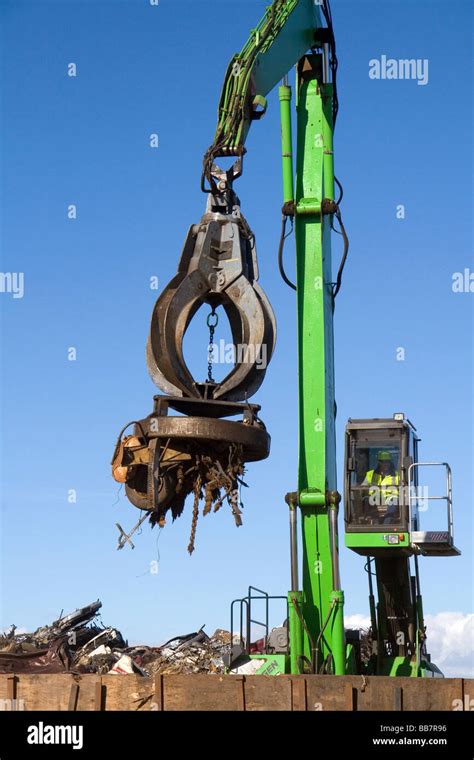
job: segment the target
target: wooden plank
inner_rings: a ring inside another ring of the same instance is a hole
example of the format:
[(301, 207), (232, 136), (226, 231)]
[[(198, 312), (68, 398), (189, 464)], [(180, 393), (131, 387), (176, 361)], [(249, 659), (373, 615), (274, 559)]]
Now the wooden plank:
[(16, 711), (25, 709), (24, 701), (20, 697), (18, 688), (19, 678), (16, 674), (11, 673), (4, 676), (1, 684), (0, 685), (0, 710), (5, 711)]
[(108, 711), (125, 710), (132, 711), (155, 711), (162, 708), (156, 704), (155, 686), (156, 684), (154, 678), (145, 678), (137, 674), (106, 674), (101, 678), (102, 685), (106, 690), (106, 700), (105, 709)]
[(357, 688), (353, 685), (352, 681), (345, 681), (345, 691), (346, 711), (357, 711), (358, 693)]
[(79, 692), (79, 686), (77, 682), (73, 682), (70, 687), (70, 691), (68, 705), (68, 711), (76, 711), (77, 707)]
[(234, 677), (237, 702), (239, 706), (237, 709), (241, 711), (246, 711), (246, 705), (245, 682), (245, 675), (237, 675)]
[(154, 701), (152, 706), (153, 710), (160, 711), (164, 711), (164, 689), (163, 678), (164, 678), (162, 674), (156, 674), (154, 681)]
[(0, 674), (0, 700), (5, 700), (8, 698), (7, 694), (8, 684), (8, 676), (5, 674)]
[[(71, 674), (23, 674), (18, 678), (17, 701), (21, 708), (27, 710), (56, 710), (63, 711), (68, 710), (71, 691), (71, 686), (75, 683), (80, 686), (76, 708), (78, 710), (89, 710), (94, 709), (94, 686), (97, 676), (93, 675), (78, 676)], [(0, 684), (4, 677), (0, 675)]]
[[(238, 682), (237, 689), (234, 676), (197, 674), (195, 675), (164, 675), (164, 707), (166, 711), (173, 710), (207, 710), (242, 711), (242, 682)], [(247, 700), (247, 691), (245, 696)]]
[[(415, 678), (411, 679), (405, 679), (404, 690), (404, 711), (420, 710), (425, 711), (437, 710), (444, 711), (453, 710), (457, 700), (463, 700), (463, 679)], [(472, 679), (469, 683), (473, 684)]]
[(9, 704), (28, 710), (196, 710), (258, 711), (267, 710), (354, 710), (419, 711), (466, 709), (474, 705), (474, 679), (414, 679), (406, 677), (318, 676), (314, 675), (272, 676), (169, 675), (144, 678), (138, 675), (108, 675), (101, 677), (95, 674), (75, 675), (71, 674), (31, 675), (0, 674), (0, 700), (17, 700)]
[(404, 688), (404, 682), (412, 680), (404, 677), (370, 676), (351, 676), (354, 680), (354, 686), (357, 690), (357, 711), (391, 711), (395, 710), (395, 688)]
[(453, 709), (465, 711), (470, 711), (474, 710), (474, 680), (470, 679), (462, 679), (462, 701), (460, 705), (458, 701), (456, 701), (453, 706)]
[(393, 691), (393, 711), (403, 711), (403, 688), (395, 685)]
[(347, 678), (349, 678), (349, 683), (352, 683), (351, 677), (338, 677), (314, 675), (306, 675), (307, 687), (307, 710), (312, 711), (339, 710), (347, 710), (347, 695), (345, 683)]
[(106, 687), (102, 683), (100, 679), (95, 683), (94, 696), (94, 711), (103, 711), (105, 708), (106, 699), (105, 701)]
[(252, 676), (246, 676), (245, 687), (245, 709), (251, 711), (265, 711), (269, 710), (276, 711), (291, 711), (292, 699), (291, 678), (283, 675), (274, 676), (254, 675)]
[(7, 699), (12, 702), (16, 700), (17, 694), (17, 685), (18, 677), (12, 673), (7, 676)]
[(307, 711), (307, 696), (306, 679), (304, 675), (291, 677), (291, 709), (294, 711)]

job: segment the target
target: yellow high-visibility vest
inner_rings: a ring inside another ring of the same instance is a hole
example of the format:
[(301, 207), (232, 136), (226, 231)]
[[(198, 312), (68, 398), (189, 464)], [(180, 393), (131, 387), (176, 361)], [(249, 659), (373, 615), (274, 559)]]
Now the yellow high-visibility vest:
[[(383, 501), (386, 505), (389, 504), (393, 496), (398, 497), (398, 488), (391, 488), (388, 486), (399, 486), (400, 478), (398, 471), (393, 475), (382, 476), (381, 473), (375, 473), (375, 470), (369, 470), (366, 475), (365, 479), (370, 485), (374, 484), (380, 491), (383, 497)], [(369, 497), (377, 493), (377, 489), (369, 489)]]

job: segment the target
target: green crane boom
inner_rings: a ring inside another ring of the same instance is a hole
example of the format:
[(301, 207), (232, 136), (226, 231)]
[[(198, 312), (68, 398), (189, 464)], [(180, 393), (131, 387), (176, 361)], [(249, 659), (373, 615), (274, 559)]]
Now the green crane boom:
[[(364, 420), (356, 424), (362, 453), (360, 461), (346, 442), (345, 477), (345, 521), (347, 546), (367, 558), (374, 653), (363, 670), (356, 638), (346, 644), (343, 617), (344, 598), (339, 571), (338, 510), (341, 499), (336, 482), (336, 456), (333, 327), (334, 299), (339, 289), (348, 243), (334, 194), (333, 129), (338, 106), (336, 83), (337, 60), (330, 7), (328, 0), (274, 0), (242, 50), (230, 62), (223, 87), (214, 142), (204, 156), (202, 190), (224, 195), (241, 172), (246, 138), (252, 121), (261, 118), (267, 108), (266, 95), (283, 79), (279, 90), (281, 121), (283, 188), (283, 227), (280, 254), (280, 266), (284, 280), (296, 290), (298, 321), (299, 433), (298, 491), (286, 494), (290, 512), (291, 550), (291, 589), (288, 595), (289, 618), (290, 672), (360, 673), (421, 676), (441, 674), (427, 656), (418, 566), (418, 555), (454, 556), (460, 553), (453, 544), (450, 470), (448, 464), (427, 463), (449, 468), (447, 494), (429, 498), (444, 499), (448, 506), (448, 531), (420, 532), (417, 498), (410, 495), (418, 486), (417, 439), (412, 426), (402, 415), (394, 415), (395, 420)], [(375, 490), (355, 471), (363, 467), (381, 478), (376, 460), (382, 445), (394, 466), (391, 490), (381, 487), (382, 501), (375, 510), (371, 504)], [(281, 258), (286, 218), (291, 217), (295, 228), (297, 284), (292, 286), (283, 271)], [(346, 248), (335, 283), (332, 272), (331, 238), (334, 216), (339, 220)], [(291, 117), (292, 90), (287, 81), (288, 71), (296, 65), (296, 171), (294, 175)], [(301, 514), (302, 578), (299, 583), (297, 518), (298, 508)], [(223, 172), (214, 161), (223, 156), (237, 157), (231, 169)], [(373, 592), (372, 575), (376, 577), (377, 603)], [(415, 575), (411, 575), (410, 558), (415, 557)], [(396, 482), (396, 508), (391, 503)], [(362, 513), (353, 507), (362, 499)]]
[[(340, 587), (338, 559), (337, 514), (340, 497), (337, 493), (333, 337), (334, 292), (331, 261), (331, 236), (332, 216), (337, 210), (334, 198), (333, 141), (333, 84), (328, 81), (330, 66), (328, 50), (333, 30), (323, 26), (323, 14), (328, 18), (326, 5), (320, 6), (312, 0), (277, 0), (268, 9), (241, 52), (233, 57), (228, 68), (220, 101), (218, 122), (214, 142), (205, 154), (203, 169), (203, 190), (207, 178), (211, 191), (224, 190), (241, 172), (246, 139), (252, 120), (259, 119), (266, 110), (266, 96), (293, 66), (297, 65), (297, 122), (296, 183), (293, 179), (291, 117), (291, 88), (283, 83), (279, 91), (281, 105), (284, 214), (294, 219), (297, 259), (298, 358), (299, 366), (299, 459), (298, 493), (288, 500), (293, 511), (299, 506), (302, 517), (303, 551), (303, 574), (301, 591), (294, 572), (294, 588), (289, 592), (291, 669), (299, 673), (305, 666), (343, 675), (346, 669), (343, 615), (343, 593)], [(214, 162), (221, 156), (238, 156), (231, 170), (224, 173)]]
[[(401, 412), (388, 419), (350, 420), (346, 428), (344, 505), (345, 543), (351, 550), (367, 558), (372, 652), (363, 662), (360, 633), (344, 631), (344, 600), (339, 571), (338, 511), (341, 500), (336, 481), (336, 458), (333, 311), (349, 246), (335, 192), (333, 133), (338, 108), (336, 50), (329, 0), (274, 0), (241, 52), (230, 62), (221, 96), (215, 140), (204, 155), (201, 188), (208, 194), (206, 210), (200, 222), (190, 227), (177, 272), (159, 296), (153, 312), (147, 349), (147, 366), (153, 381), (167, 396), (156, 396), (153, 414), (135, 424), (134, 435), (118, 438), (112, 464), (114, 478), (124, 484), (130, 502), (146, 512), (134, 530), (149, 516), (151, 524), (165, 525), (167, 511), (179, 517), (189, 494), (194, 493), (193, 517), (188, 552), (193, 552), (200, 499), (205, 498), (204, 514), (218, 509), (227, 497), (237, 526), (241, 524), (238, 488), (245, 463), (268, 457), (271, 440), (259, 416), (260, 406), (247, 402), (263, 382), (265, 371), (257, 362), (257, 348), (273, 352), (277, 330), (273, 311), (260, 285), (254, 236), (242, 213), (232, 185), (242, 172), (246, 138), (252, 122), (265, 114), (267, 94), (283, 79), (279, 90), (282, 144), (283, 214), (279, 261), (282, 278), (296, 291), (298, 335), (299, 455), (297, 491), (288, 492), (291, 544), (291, 589), (285, 598), (288, 608), (289, 654), (276, 639), (280, 660), (261, 672), (359, 673), (422, 676), (441, 675), (427, 654), (418, 564), (419, 556), (458, 556), (453, 540), (451, 471), (447, 463), (419, 462), (417, 431)], [(210, 356), (207, 381), (197, 382), (184, 361), (183, 337), (193, 316), (204, 303), (212, 308), (208, 321), (211, 347), (218, 318), (215, 308), (222, 307), (229, 320), (234, 345), (252, 347), (254, 355), (236, 360), (233, 368), (222, 381), (213, 380)], [(446, 493), (427, 497), (447, 506), (448, 530), (423, 531), (420, 524), (419, 471), (436, 466), (446, 472)], [(286, 224), (290, 218), (295, 231), (297, 285), (285, 276), (282, 259)], [(336, 279), (332, 273), (331, 233), (336, 216), (345, 244)], [(296, 66), (296, 153), (293, 167), (292, 94), (286, 75)], [(250, 653), (251, 588), (248, 599), (238, 600), (247, 611), (246, 649)], [(230, 169), (220, 169), (217, 159), (235, 157)], [(131, 538), (120, 527), (120, 547)], [(302, 547), (302, 573), (299, 579), (298, 544)], [(242, 413), (242, 422), (224, 419)], [(180, 416), (168, 416), (170, 407)]]

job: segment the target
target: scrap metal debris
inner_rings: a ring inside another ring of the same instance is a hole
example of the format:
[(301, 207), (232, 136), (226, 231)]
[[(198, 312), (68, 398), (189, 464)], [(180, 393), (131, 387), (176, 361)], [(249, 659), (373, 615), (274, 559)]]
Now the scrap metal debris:
[[(194, 552), (200, 500), (204, 499), (203, 516), (209, 514), (212, 510), (215, 514), (221, 507), (225, 498), (228, 501), (237, 527), (242, 526), (241, 511), (239, 501), (239, 488), (240, 478), (244, 473), (244, 464), (242, 456), (242, 447), (231, 445), (228, 452), (228, 459), (225, 469), (218, 458), (196, 454), (194, 464), (185, 470), (182, 465), (178, 465), (177, 472), (177, 485), (174, 505), (177, 514), (173, 511), (173, 519), (182, 513), (186, 496), (192, 492), (194, 497), (191, 530), (188, 548), (189, 555)], [(161, 528), (165, 523), (164, 516), (157, 521)], [(155, 521), (153, 513), (150, 520), (153, 525)]]
[(231, 641), (231, 634), (221, 629), (216, 630), (212, 636), (207, 636), (202, 627), (196, 632), (176, 637), (159, 646), (130, 646), (116, 628), (99, 625), (97, 619), (102, 603), (98, 601), (80, 609), (30, 633), (18, 633), (14, 625), (0, 636), (0, 673), (60, 673), (137, 674), (143, 676), (151, 676), (156, 674), (197, 673), (219, 674), (225, 672), (229, 653), (238, 636)]
[[(158, 475), (157, 494), (158, 506), (141, 517), (138, 523), (128, 534), (117, 524), (120, 533), (118, 548), (122, 549), (128, 543), (134, 548), (131, 537), (149, 514), (150, 525), (165, 527), (167, 511), (171, 512), (173, 521), (182, 514), (187, 496), (193, 495), (193, 507), (188, 552), (193, 554), (201, 502), (203, 501), (202, 516), (219, 511), (225, 500), (229, 504), (236, 526), (242, 526), (242, 505), (239, 495), (239, 486), (247, 486), (242, 479), (245, 472), (245, 460), (242, 444), (207, 446), (207, 451), (203, 453), (202, 442), (190, 440), (174, 440), (172, 447), (170, 437), (164, 443), (158, 443), (157, 467)], [(119, 437), (112, 461), (112, 468), (115, 480), (126, 483), (127, 494), (134, 504), (143, 509), (149, 484), (150, 474), (146, 464), (147, 439), (135, 436)]]
[(99, 626), (96, 619), (102, 604), (98, 601), (65, 616), (61, 616), (50, 624), (39, 628), (32, 633), (17, 633), (17, 628), (13, 625), (10, 630), (0, 635), (0, 673), (17, 672), (54, 673), (67, 671), (76, 672), (98, 672), (94, 667), (98, 647), (101, 657), (105, 656), (101, 645), (106, 645), (110, 650), (109, 658), (111, 663), (115, 663), (114, 650), (128, 646), (117, 629)]
[(177, 637), (156, 650), (141, 652), (141, 661), (145, 670), (151, 675), (160, 674), (189, 674), (196, 673), (223, 674), (226, 670), (225, 661), (231, 647), (231, 637), (230, 633), (221, 629), (217, 629), (212, 636), (207, 636), (202, 627), (198, 632), (184, 636)]

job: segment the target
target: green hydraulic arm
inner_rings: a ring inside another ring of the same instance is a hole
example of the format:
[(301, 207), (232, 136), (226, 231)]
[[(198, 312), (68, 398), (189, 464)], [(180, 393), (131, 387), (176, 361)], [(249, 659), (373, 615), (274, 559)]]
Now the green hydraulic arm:
[(312, 0), (274, 0), (257, 27), (252, 31), (249, 39), (240, 53), (235, 55), (230, 62), (226, 73), (218, 110), (218, 122), (213, 143), (204, 156), (202, 186), (204, 191), (206, 178), (213, 191), (217, 189), (214, 183), (212, 169), (215, 158), (225, 156), (238, 156), (234, 171), (235, 178), (240, 175), (243, 156), (246, 152), (245, 141), (252, 121), (260, 119), (265, 113), (267, 106), (266, 96), (308, 50), (318, 42), (317, 36), (323, 29), (320, 6)]
[[(299, 468), (297, 497), (301, 513), (303, 536), (303, 586), (300, 594), (290, 593), (290, 604), (303, 610), (303, 615), (297, 613), (296, 633), (297, 641), (292, 642), (293, 659), (292, 670), (300, 673), (302, 661), (313, 670), (341, 674), (345, 673), (345, 654), (343, 612), (343, 593), (340, 586), (338, 555), (337, 516), (340, 498), (337, 491), (336, 468), (333, 327), (334, 294), (331, 261), (331, 214), (326, 212), (334, 200), (334, 182), (332, 132), (332, 84), (323, 81), (323, 55), (308, 55), (299, 61), (297, 75), (297, 130), (296, 181), (294, 205), (297, 265), (298, 338), (299, 374)], [(286, 131), (289, 88), (284, 86), (279, 90), (283, 114), (283, 135)], [(303, 638), (304, 651), (298, 655), (297, 644)], [(303, 637), (297, 630), (304, 623)]]
[[(333, 39), (328, 3), (311, 0), (275, 0), (240, 53), (233, 58), (228, 68), (219, 106), (218, 124), (213, 144), (204, 155), (202, 189), (213, 194), (224, 193), (241, 173), (246, 137), (253, 120), (261, 118), (266, 109), (266, 95), (283, 79), (279, 92), (281, 106), (284, 202), (284, 218), (291, 217), (295, 228), (297, 275), (299, 397), (299, 459), (298, 490), (287, 495), (292, 527), (292, 588), (288, 595), (290, 615), (289, 626), (292, 673), (317, 672), (343, 674), (347, 671), (343, 616), (343, 596), (339, 575), (337, 521), (340, 497), (337, 491), (336, 470), (333, 328), (334, 291), (331, 262), (331, 221), (338, 208), (334, 201), (333, 136), (334, 93), (329, 74), (331, 61), (329, 51)], [(297, 68), (296, 93), (296, 175), (293, 179), (293, 142), (291, 130), (291, 90), (285, 77), (295, 64)], [(299, 509), (301, 516), (302, 540), (302, 585), (298, 581), (296, 516)], [(236, 160), (232, 168), (224, 172), (216, 165), (216, 158), (235, 155)]]

